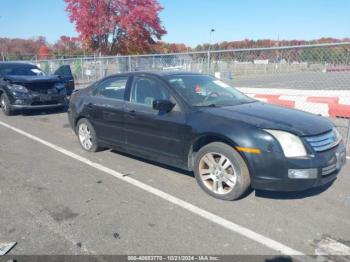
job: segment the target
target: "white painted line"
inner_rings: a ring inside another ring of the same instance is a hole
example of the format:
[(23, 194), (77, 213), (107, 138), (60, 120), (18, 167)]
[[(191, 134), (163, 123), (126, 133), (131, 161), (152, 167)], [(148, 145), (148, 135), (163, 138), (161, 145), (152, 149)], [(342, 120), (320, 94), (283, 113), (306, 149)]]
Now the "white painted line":
[(329, 115), (329, 108), (328, 104), (315, 103), (307, 102), (302, 102), (296, 101), (295, 103), (295, 107), (293, 108), (316, 114), (320, 114), (323, 116), (328, 117)]
[(15, 242), (10, 242), (6, 243), (0, 243), (0, 256), (7, 254), (17, 243)]
[(302, 96), (306, 96), (327, 97), (342, 97), (342, 99), (346, 101), (350, 101), (350, 95), (348, 90), (306, 90), (292, 89), (270, 88), (266, 88), (263, 84), (262, 87), (255, 88), (253, 87), (235, 87), (239, 90), (244, 93), (257, 94), (283, 95)]
[(326, 255), (324, 256), (331, 255), (346, 256), (350, 256), (350, 247), (347, 246), (335, 240), (328, 237), (323, 239), (317, 244), (315, 251), (315, 254), (318, 255)]
[(165, 200), (180, 207), (205, 219), (221, 226), (233, 232), (241, 235), (257, 242), (273, 250), (280, 252), (281, 254), (293, 256), (304, 256), (304, 254), (283, 244), (253, 231), (216, 215), (190, 203), (180, 199), (160, 190), (127, 176), (123, 176), (121, 173), (85, 158), (65, 149), (26, 132), (22, 130), (0, 121), (0, 125), (18, 133), (24, 136), (40, 143), (48, 147), (74, 159), (108, 174), (112, 176), (144, 190)]

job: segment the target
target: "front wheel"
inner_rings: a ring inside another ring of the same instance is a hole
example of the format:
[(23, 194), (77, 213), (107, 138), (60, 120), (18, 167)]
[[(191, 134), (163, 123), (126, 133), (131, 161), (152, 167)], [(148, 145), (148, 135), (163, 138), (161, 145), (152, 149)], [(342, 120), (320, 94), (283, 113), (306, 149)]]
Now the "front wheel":
[(11, 108), (10, 102), (6, 94), (4, 93), (2, 93), (0, 97), (0, 105), (2, 110), (5, 115), (9, 116), (13, 115), (13, 110)]
[(214, 142), (202, 147), (196, 155), (194, 171), (197, 182), (203, 190), (213, 197), (224, 200), (235, 200), (242, 196), (246, 192), (250, 185), (250, 177), (248, 168), (245, 162), (238, 152), (232, 147), (226, 144), (219, 142)]
[(83, 118), (79, 120), (76, 127), (77, 129), (77, 133), (81, 147), (85, 150), (91, 152), (96, 152), (102, 149), (98, 146), (96, 133), (92, 125), (88, 119)]

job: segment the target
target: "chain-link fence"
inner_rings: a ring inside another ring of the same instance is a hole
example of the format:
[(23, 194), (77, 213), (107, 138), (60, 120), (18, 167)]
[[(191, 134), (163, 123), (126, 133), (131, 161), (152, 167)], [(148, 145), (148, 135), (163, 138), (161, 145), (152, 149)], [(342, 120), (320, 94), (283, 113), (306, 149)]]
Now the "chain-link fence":
[(192, 52), (184, 53), (105, 57), (88, 57), (80, 58), (37, 61), (41, 68), (50, 73), (54, 72), (60, 65), (67, 64), (71, 66), (77, 85), (85, 86), (92, 82), (108, 75), (131, 71), (157, 71), (162, 70), (208, 73), (227, 81), (251, 97), (270, 103), (306, 111), (328, 117), (334, 121), (345, 140), (349, 141), (350, 101), (350, 43), (337, 43), (333, 44), (324, 44), (301, 46), (224, 50), (215, 50), (203, 52)]

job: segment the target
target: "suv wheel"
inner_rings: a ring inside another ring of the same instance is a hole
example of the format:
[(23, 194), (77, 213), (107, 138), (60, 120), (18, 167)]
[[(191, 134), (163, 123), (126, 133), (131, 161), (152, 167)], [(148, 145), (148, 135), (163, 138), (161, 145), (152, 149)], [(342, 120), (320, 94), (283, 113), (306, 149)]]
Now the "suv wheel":
[(76, 127), (77, 129), (77, 133), (81, 147), (85, 150), (91, 152), (96, 152), (100, 150), (100, 148), (98, 145), (97, 140), (96, 133), (92, 125), (89, 120), (88, 120), (84, 118), (79, 120)]
[(13, 111), (10, 106), (10, 102), (6, 94), (4, 93), (2, 93), (0, 97), (0, 105), (2, 110), (5, 115), (9, 116), (13, 114)]
[(214, 142), (202, 147), (196, 155), (194, 171), (197, 182), (203, 190), (213, 197), (224, 200), (235, 200), (242, 196), (247, 190), (250, 185), (250, 177), (247, 165), (243, 159), (234, 148), (226, 144), (218, 142)]

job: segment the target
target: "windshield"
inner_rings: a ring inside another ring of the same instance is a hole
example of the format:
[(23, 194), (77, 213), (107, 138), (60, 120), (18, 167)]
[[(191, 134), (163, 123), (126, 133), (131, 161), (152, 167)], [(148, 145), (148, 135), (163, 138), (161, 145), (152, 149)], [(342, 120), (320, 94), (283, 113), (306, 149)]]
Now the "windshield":
[(168, 80), (171, 86), (192, 106), (230, 106), (254, 101), (234, 88), (223, 82), (213, 77), (206, 75), (177, 75), (175, 76), (169, 76)]
[(4, 75), (21, 76), (44, 76), (45, 74), (42, 70), (37, 67), (33, 65), (8, 65), (4, 66), (0, 66), (0, 75)]

